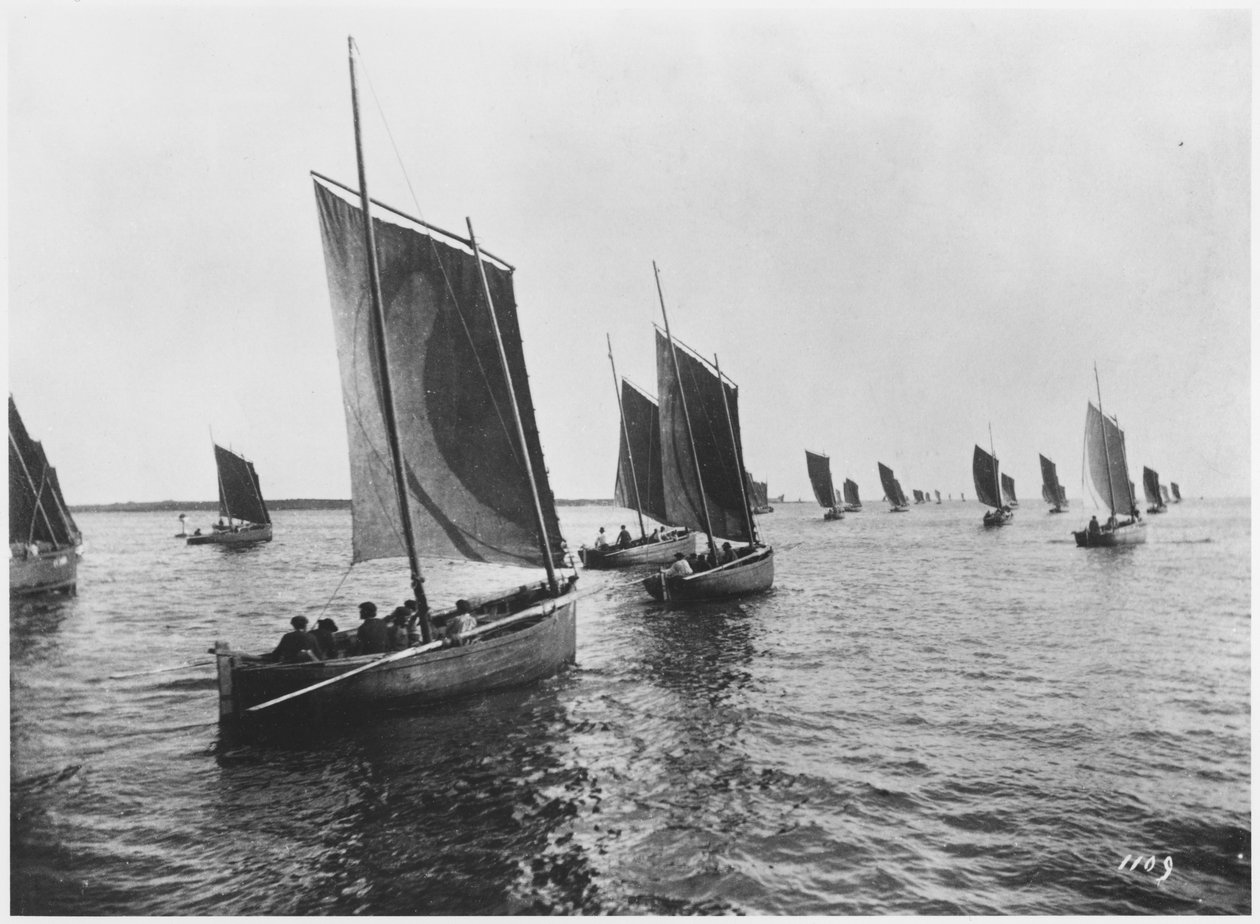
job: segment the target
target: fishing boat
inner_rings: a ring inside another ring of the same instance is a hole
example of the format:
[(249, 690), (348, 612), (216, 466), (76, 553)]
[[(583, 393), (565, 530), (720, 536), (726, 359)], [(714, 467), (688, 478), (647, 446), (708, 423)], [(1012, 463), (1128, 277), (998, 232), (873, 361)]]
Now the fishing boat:
[(843, 486), (844, 512), (856, 512), (862, 509), (858, 486), (852, 479), (846, 479)]
[(934, 489), (934, 492), (936, 500), (936, 504), (940, 505), (942, 503), (940, 491)]
[[(658, 270), (653, 263), (665, 330), (656, 329), (656, 352), (666, 506), (670, 521), (705, 532), (708, 540), (707, 569), (667, 577), (664, 570), (648, 578), (643, 585), (652, 598), (678, 604), (740, 596), (770, 589), (774, 578), (774, 551), (759, 539), (745, 485), (742, 440), (738, 411), (738, 389), (723, 376), (715, 356), (713, 364), (672, 337)], [(718, 537), (744, 544), (739, 550), (718, 548)]]
[(9, 396), (9, 482), (10, 554), (9, 569), (11, 598), (54, 592), (74, 595), (77, 588), (77, 566), (82, 536), (64, 500), (54, 468), (50, 464), (41, 444), (30, 437), (18, 412), (14, 399)]
[(1166, 512), (1166, 502), (1161, 493), (1158, 473), (1149, 467), (1143, 467), (1143, 487), (1146, 500), (1150, 505), (1147, 509), (1147, 514), (1158, 514)]
[[(353, 564), (369, 560), (407, 558), (421, 643), (387, 654), (363, 654), (290, 664), (242, 655), (220, 640), (216, 645), (221, 721), (249, 729), (259, 725), (291, 727), (388, 708), (419, 706), (524, 683), (556, 674), (575, 660), (576, 574), (564, 580), (554, 565), (565, 547), (543, 458), (524, 359), (510, 264), (480, 249), (469, 221), (467, 239), (375, 202), (368, 195), (359, 128), (356, 49), (351, 38), (350, 61), (359, 190), (313, 173), (339, 360), (351, 469)], [(420, 567), (420, 556), (543, 568), (545, 579), (496, 594), (458, 601), (455, 608), (431, 612)], [(457, 611), (478, 623), (455, 640), (441, 638), (440, 625)], [(339, 646), (354, 634), (349, 629), (338, 634)]]
[(759, 482), (755, 480), (751, 473), (745, 473), (746, 489), (749, 494), (752, 511), (755, 515), (762, 515), (774, 512), (774, 508), (769, 502), (767, 482)]
[(924, 504), (924, 493), (920, 490), (916, 489), (912, 489), (912, 493), (914, 497), (915, 504)]
[(892, 469), (882, 463), (877, 463), (882, 487), (884, 491), (885, 498), (890, 505), (890, 512), (904, 512), (909, 509), (909, 503), (898, 481), (894, 476)]
[(1115, 417), (1107, 417), (1102, 412), (1101, 391), (1095, 367), (1099, 399), (1098, 408), (1088, 401), (1084, 445), (1087, 472), (1096, 496), (1105, 504), (1109, 514), (1107, 522), (1099, 525), (1095, 516), (1085, 529), (1073, 532), (1078, 547), (1109, 547), (1145, 543), (1147, 526), (1140, 518), (1132, 483), (1129, 479), (1124, 435)]
[(982, 525), (986, 527), (995, 527), (1007, 525), (1013, 518), (1013, 513), (1002, 497), (998, 458), (994, 452), (987, 452), (976, 444), (973, 453), (973, 480), (979, 501), (992, 509), (983, 515)]
[(1175, 482), (1171, 482), (1170, 487), (1173, 500), (1173, 503), (1180, 503), (1182, 499), (1180, 493), (1179, 484)]
[(808, 476), (818, 504), (824, 509), (823, 519), (831, 521), (843, 519), (843, 512), (837, 501), (836, 492), (833, 485), (828, 456), (805, 450)]
[(1168, 486), (1161, 484), (1160, 489), (1163, 506), (1165, 507), (1172, 502), (1170, 496)]
[(1065, 489), (1058, 480), (1056, 464), (1043, 455), (1039, 455), (1040, 464), (1043, 478), (1042, 492), (1043, 498), (1051, 507), (1049, 513), (1062, 513), (1068, 506)]
[[(685, 528), (669, 525), (665, 509), (664, 486), (661, 469), (660, 416), (657, 401), (626, 379), (617, 377), (609, 337), (609, 356), (620, 407), (621, 431), (614, 499), (617, 505), (635, 510), (638, 517), (640, 537), (627, 542), (592, 547), (582, 546), (578, 554), (586, 568), (598, 570), (648, 566), (673, 562), (676, 551), (687, 555), (695, 552), (695, 534)], [(665, 530), (657, 528), (649, 535), (644, 522), (644, 514), (667, 526)]]
[(219, 521), (204, 533), (199, 529), (186, 539), (187, 545), (219, 544), (224, 545), (247, 545), (273, 539), (271, 521), (261, 492), (259, 480), (253, 464), (240, 455), (215, 444), (214, 453), (218, 477), (219, 499)]
[(1018, 508), (1019, 504), (1015, 491), (1015, 484), (1013, 478), (1002, 472), (1001, 479), (1001, 491), (1006, 505), (1012, 508)]

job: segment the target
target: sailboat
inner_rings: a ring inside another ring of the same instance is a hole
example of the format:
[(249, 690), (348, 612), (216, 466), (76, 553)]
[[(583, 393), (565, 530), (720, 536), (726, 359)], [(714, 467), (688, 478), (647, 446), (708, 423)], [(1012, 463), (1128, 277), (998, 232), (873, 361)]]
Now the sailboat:
[(1015, 484), (1013, 478), (1004, 473), (1001, 476), (1001, 492), (1007, 506), (1016, 509), (1019, 505), (1015, 490)]
[(1166, 512), (1166, 500), (1161, 492), (1158, 473), (1149, 467), (1143, 467), (1143, 486), (1146, 499), (1150, 505), (1146, 512), (1151, 515)]
[(881, 483), (886, 499), (890, 505), (890, 512), (905, 512), (909, 507), (908, 501), (902, 489), (891, 468), (881, 463), (877, 463)]
[(941, 498), (941, 494), (939, 490), (934, 489), (933, 492), (935, 495), (937, 505), (940, 505), (942, 502)]
[(986, 452), (976, 443), (973, 453), (973, 480), (979, 502), (995, 509), (986, 512), (983, 516), (982, 523), (985, 527), (994, 527), (1006, 525), (1013, 519), (1013, 513), (1003, 500), (999, 472), (999, 462), (994, 452)]
[(774, 512), (774, 507), (770, 504), (768, 494), (768, 482), (757, 482), (750, 473), (745, 472), (746, 489), (749, 494), (753, 514), (762, 515)]
[(1116, 418), (1104, 416), (1101, 410), (1101, 391), (1095, 366), (1095, 374), (1099, 397), (1099, 407), (1088, 401), (1084, 445), (1087, 471), (1095, 493), (1105, 504), (1109, 512), (1108, 521), (1100, 526), (1095, 517), (1085, 529), (1073, 533), (1079, 547), (1106, 547), (1144, 543), (1146, 539), (1146, 524), (1140, 518), (1128, 473), (1124, 437)]
[(1043, 478), (1042, 492), (1043, 498), (1051, 507), (1049, 513), (1062, 513), (1068, 505), (1065, 490), (1058, 480), (1057, 468), (1053, 462), (1043, 455), (1039, 455), (1040, 464)]
[(843, 513), (836, 501), (836, 493), (833, 485), (828, 456), (805, 450), (808, 476), (817, 501), (824, 510), (823, 520), (843, 520)]
[[(640, 538), (627, 545), (598, 548), (581, 547), (579, 555), (585, 567), (592, 569), (611, 569), (673, 562), (675, 551), (688, 555), (695, 551), (695, 534), (684, 527), (671, 527), (665, 511), (664, 483), (662, 478), (659, 409), (657, 401), (623, 377), (618, 381), (609, 338), (609, 358), (613, 365), (614, 384), (619, 384), (618, 396), (622, 426), (614, 497), (617, 505), (635, 510), (638, 517)], [(664, 532), (656, 530), (649, 536), (644, 523), (644, 514), (668, 526)]]
[[(712, 364), (671, 336), (658, 269), (653, 265), (666, 330), (656, 329), (658, 392), (660, 399), (666, 505), (670, 520), (704, 532), (708, 538), (707, 569), (666, 578), (663, 571), (646, 579), (643, 586), (654, 599), (682, 603), (744, 595), (767, 590), (774, 584), (774, 549), (759, 541), (745, 486), (742, 441), (738, 412), (738, 389), (724, 378), (715, 360)], [(723, 561), (717, 537), (747, 544)]]
[(914, 502), (917, 504), (923, 504), (925, 500), (923, 491), (916, 489), (911, 489), (914, 497)]
[(1179, 488), (1179, 484), (1175, 482), (1171, 482), (1170, 487), (1173, 500), (1173, 503), (1181, 503), (1181, 497)]
[(261, 491), (258, 477), (253, 464), (240, 455), (214, 443), (214, 454), (218, 476), (219, 498), (219, 521), (213, 525), (209, 534), (198, 530), (186, 539), (188, 545), (216, 544), (231, 545), (243, 545), (266, 541), (273, 539), (271, 522)]
[(51, 466), (41, 444), (30, 438), (13, 399), (9, 396), (9, 482), (10, 554), (9, 569), (11, 598), (50, 592), (76, 593), (78, 552), (82, 536), (64, 500), (55, 471)]
[[(422, 643), (387, 654), (361, 654), (287, 665), (243, 656), (221, 641), (216, 644), (221, 722), (278, 722), (290, 726), (389, 707), (421, 705), (534, 681), (557, 673), (576, 659), (576, 574), (566, 580), (554, 567), (564, 547), (541, 447), (524, 359), (510, 264), (480, 249), (469, 221), (466, 240), (369, 199), (358, 119), (356, 48), (349, 40), (359, 191), (313, 173), (338, 351), (351, 470), (353, 562), (407, 558)], [(488, 597), (460, 600), (453, 609), (431, 613), (419, 556), (544, 568), (545, 579)], [(476, 618), (459, 645), (437, 636), (434, 626), (458, 614)], [(353, 629), (338, 633), (338, 645), (351, 640)]]
[(843, 486), (844, 512), (856, 512), (862, 509), (858, 486), (852, 479), (846, 479)]

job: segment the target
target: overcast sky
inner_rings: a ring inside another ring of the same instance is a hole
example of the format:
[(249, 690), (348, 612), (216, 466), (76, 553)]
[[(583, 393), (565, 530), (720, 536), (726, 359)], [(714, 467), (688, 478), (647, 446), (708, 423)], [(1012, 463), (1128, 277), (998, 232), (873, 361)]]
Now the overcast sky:
[(514, 264), (525, 350), (551, 484), (559, 497), (611, 497), (618, 435), (617, 406), (604, 338), (611, 334), (619, 371), (655, 393), (652, 323), (660, 320), (651, 262), (658, 261), (674, 334), (722, 365), (739, 386), (747, 465), (777, 495), (809, 497), (803, 449), (829, 453), (836, 482), (853, 476), (867, 499), (879, 499), (876, 462), (890, 464), (904, 487), (971, 495), (972, 444), (993, 445), (1023, 498), (1039, 496), (1038, 453), (1054, 458), (1070, 495), (1080, 497), (1083, 424), (1098, 362), (1104, 411), (1120, 416), (1135, 482), (1147, 464), (1190, 496), (1250, 494), (1250, 177), (1251, 23), (1250, 12), (796, 11), (465, 11), (211, 4), (174, 9), (98, 1), (8, 8), (9, 387), (32, 435), (45, 443), (71, 504), (215, 497), (211, 436), (255, 461), (268, 498), (350, 496), (344, 418), (310, 169), (356, 183), (345, 38), (353, 33), (363, 53), (369, 182), (374, 196), (456, 232), (470, 216), (483, 246)]

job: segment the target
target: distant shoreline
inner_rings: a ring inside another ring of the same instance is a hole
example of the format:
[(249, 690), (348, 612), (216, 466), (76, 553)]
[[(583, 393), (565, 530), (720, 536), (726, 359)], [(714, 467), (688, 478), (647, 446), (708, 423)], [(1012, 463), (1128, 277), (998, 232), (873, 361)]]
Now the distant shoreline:
[[(69, 505), (72, 513), (122, 512), (131, 513), (205, 511), (218, 512), (219, 501), (181, 501), (165, 500), (149, 502), (122, 502), (103, 504)], [(351, 509), (350, 499), (319, 499), (298, 498), (294, 499), (267, 500), (269, 510), (318, 510)], [(613, 506), (612, 499), (555, 499), (556, 506)]]

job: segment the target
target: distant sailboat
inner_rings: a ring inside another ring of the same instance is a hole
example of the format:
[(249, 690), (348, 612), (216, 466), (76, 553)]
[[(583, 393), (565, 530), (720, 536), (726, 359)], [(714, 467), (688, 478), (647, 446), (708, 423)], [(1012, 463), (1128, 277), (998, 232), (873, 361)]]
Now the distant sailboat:
[(844, 506), (844, 512), (856, 512), (862, 509), (858, 486), (852, 479), (846, 479), (843, 486)]
[(924, 494), (921, 490), (915, 489), (911, 489), (914, 497), (914, 501), (916, 504), (920, 504), (924, 503)]
[(978, 499), (984, 504), (995, 509), (985, 512), (981, 523), (986, 527), (996, 527), (1006, 525), (1014, 518), (1010, 508), (1003, 501), (998, 459), (995, 454), (985, 451), (976, 443), (973, 453), (973, 480)]
[[(658, 403), (624, 377), (618, 380), (609, 337), (609, 357), (619, 401), (621, 428), (614, 498), (617, 505), (635, 510), (638, 518), (640, 537), (628, 544), (589, 548), (584, 545), (579, 549), (579, 556), (586, 568), (599, 570), (662, 564), (674, 561), (674, 552), (689, 554), (695, 551), (695, 534), (667, 520), (662, 472)], [(664, 533), (658, 530), (649, 535), (644, 524), (644, 514), (667, 526)]]
[(762, 515), (774, 512), (774, 508), (769, 502), (767, 482), (757, 482), (750, 473), (745, 472), (746, 487), (752, 506), (752, 512), (757, 515)]
[(1170, 485), (1171, 492), (1174, 503), (1181, 503), (1181, 497), (1178, 483), (1172, 482)]
[[(671, 522), (706, 531), (709, 569), (665, 578), (662, 571), (643, 582), (646, 590), (655, 599), (681, 603), (744, 595), (770, 589), (774, 578), (774, 551), (757, 537), (745, 484), (737, 388), (723, 377), (718, 367), (672, 338), (658, 271), (653, 264), (666, 330), (656, 330), (658, 389), (660, 405), (666, 509)], [(728, 562), (717, 561), (724, 550), (717, 547), (717, 537), (747, 543)]]
[(1171, 501), (1168, 487), (1161, 483), (1160, 489), (1163, 505), (1166, 507)]
[(890, 512), (905, 512), (909, 507), (908, 501), (902, 489), (891, 468), (881, 463), (877, 463), (881, 484), (887, 501), (890, 505)]
[(1149, 467), (1143, 467), (1143, 486), (1146, 499), (1150, 505), (1146, 512), (1150, 514), (1158, 514), (1166, 511), (1165, 501), (1161, 493), (1158, 473)]
[(934, 489), (934, 492), (936, 500), (936, 504), (940, 505), (942, 503), (941, 496), (941, 492)]
[[(1088, 402), (1085, 435), (1085, 454), (1089, 479), (1096, 494), (1106, 506), (1110, 514), (1107, 523), (1100, 525), (1094, 517), (1087, 528), (1073, 533), (1079, 547), (1106, 547), (1144, 543), (1146, 539), (1146, 524), (1139, 518), (1136, 501), (1128, 475), (1124, 436), (1115, 418), (1108, 418), (1101, 412), (1101, 397), (1099, 384), (1099, 407)], [(1096, 386), (1099, 379), (1095, 368)]]
[(1039, 455), (1043, 481), (1042, 492), (1043, 498), (1051, 507), (1050, 513), (1062, 513), (1068, 506), (1065, 490), (1058, 480), (1057, 469), (1054, 463), (1043, 455)]
[(209, 533), (196, 532), (186, 540), (188, 545), (214, 544), (241, 545), (269, 541), (273, 538), (271, 521), (261, 491), (258, 477), (253, 465), (242, 456), (215, 444), (214, 451), (219, 487), (219, 522), (213, 525)]
[(1015, 491), (1015, 484), (1013, 478), (1004, 473), (1001, 476), (1001, 490), (1007, 506), (1014, 508), (1018, 508), (1019, 504)]
[(805, 450), (805, 454), (809, 479), (817, 501), (824, 510), (823, 520), (843, 520), (843, 513), (837, 502), (830, 469), (829, 456)]
[(9, 397), (9, 438), (10, 598), (16, 598), (54, 591), (74, 595), (77, 587), (77, 566), (82, 536), (63, 498), (55, 470), (49, 463), (41, 444), (30, 437), (17, 410), (14, 399)]

